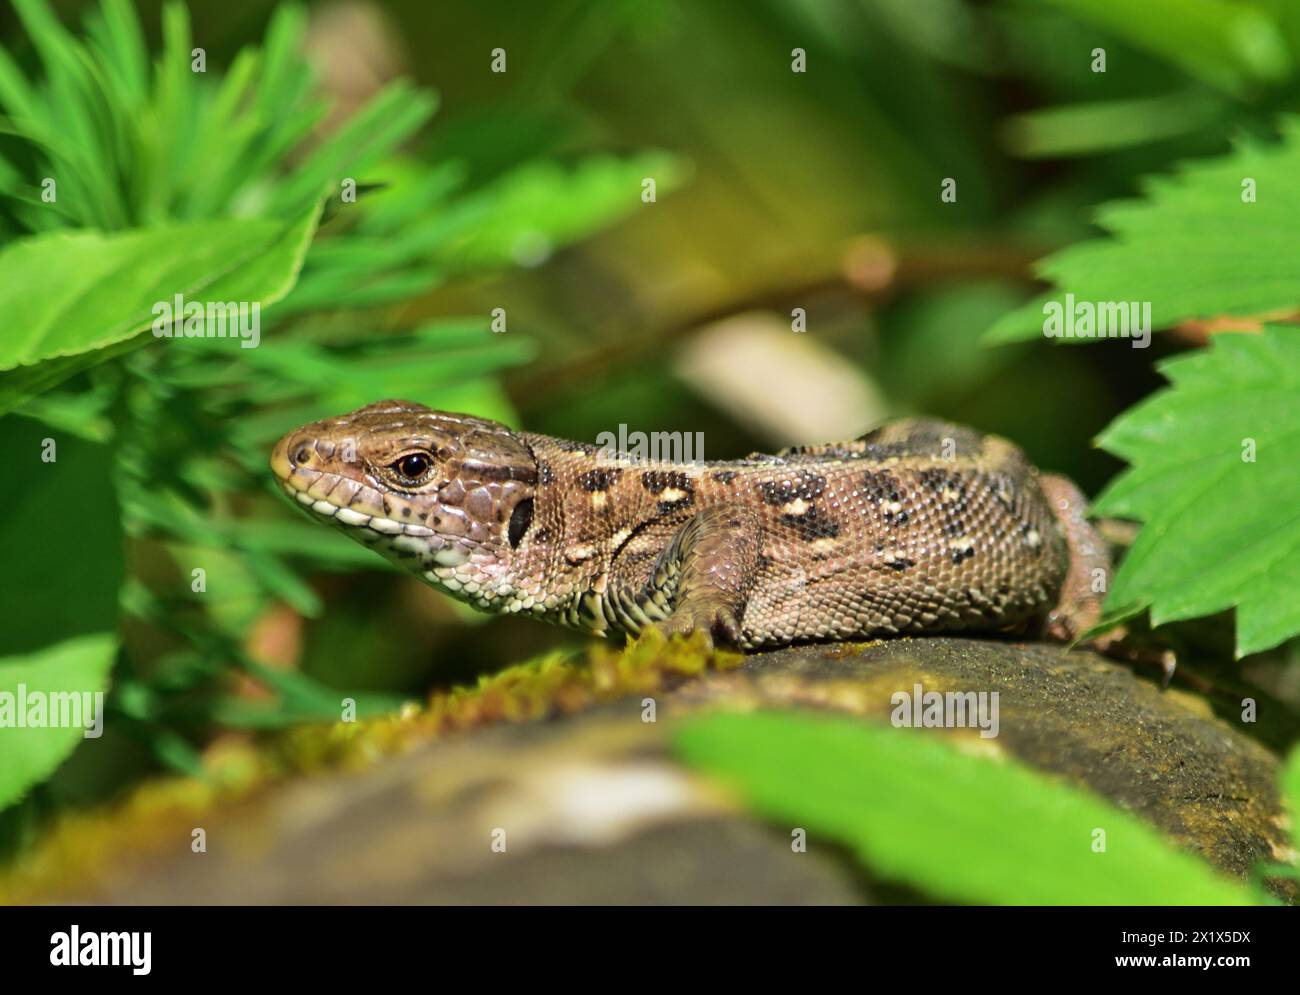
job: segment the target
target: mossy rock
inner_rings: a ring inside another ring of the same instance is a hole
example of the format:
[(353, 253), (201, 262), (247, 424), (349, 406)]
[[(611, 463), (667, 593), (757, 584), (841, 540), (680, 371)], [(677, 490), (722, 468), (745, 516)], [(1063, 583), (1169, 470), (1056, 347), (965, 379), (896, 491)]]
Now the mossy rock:
[[(1000, 735), (987, 740), (971, 729), (927, 732), (961, 739), (962, 747), (1006, 755), (1090, 789), (1151, 823), (1176, 842), (1233, 875), (1246, 877), (1257, 864), (1291, 858), (1277, 786), (1278, 762), (1268, 750), (1211, 713), (1201, 699), (1160, 687), (1107, 660), (1053, 646), (938, 638), (849, 646), (805, 647), (724, 660), (724, 670), (666, 664), (681, 647), (637, 648), (638, 666), (570, 673), (511, 675), (440, 703), (400, 727), (379, 727), (382, 757), (357, 770), (324, 770), (272, 779), (238, 796), (209, 798), (208, 807), (132, 808), (67, 830), (42, 863), (62, 872), (26, 876), (9, 894), (26, 899), (158, 903), (508, 903), (512, 902), (839, 903), (926, 899), (865, 875), (839, 848), (818, 846), (794, 855), (787, 828), (760, 824), (713, 784), (680, 766), (668, 745), (674, 717), (707, 708), (799, 707), (832, 710), (887, 722), (898, 689), (999, 691)], [(64, 859), (80, 833), (101, 835), (116, 821), (119, 846), (73, 868)], [(192, 852), (193, 829), (205, 829), (207, 852)], [(346, 734), (349, 750), (367, 742), (364, 729)], [(316, 744), (337, 742), (336, 731), (318, 731)], [(655, 701), (656, 722), (644, 722), (647, 700)], [(553, 698), (539, 704), (536, 680)]]

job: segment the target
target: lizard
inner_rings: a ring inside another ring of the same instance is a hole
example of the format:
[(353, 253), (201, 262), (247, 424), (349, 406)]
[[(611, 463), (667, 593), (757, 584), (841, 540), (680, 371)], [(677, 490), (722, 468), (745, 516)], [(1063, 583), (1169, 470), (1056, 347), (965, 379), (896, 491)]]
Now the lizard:
[(460, 600), (486, 612), (526, 615), (604, 637), (633, 637), (652, 627), (667, 635), (702, 632), (709, 643), (749, 651), (806, 642), (859, 640), (910, 634), (1011, 631), (1071, 642), (1097, 623), (1112, 571), (1108, 546), (1087, 519), (1084, 495), (1065, 477), (1038, 472), (1018, 447), (1003, 438), (933, 418), (897, 420), (847, 442), (793, 447), (731, 461), (678, 462), (643, 459), (603, 447), (513, 429), (495, 421), (390, 399), (289, 431), (274, 446), (269, 463), (280, 485), (303, 509)]

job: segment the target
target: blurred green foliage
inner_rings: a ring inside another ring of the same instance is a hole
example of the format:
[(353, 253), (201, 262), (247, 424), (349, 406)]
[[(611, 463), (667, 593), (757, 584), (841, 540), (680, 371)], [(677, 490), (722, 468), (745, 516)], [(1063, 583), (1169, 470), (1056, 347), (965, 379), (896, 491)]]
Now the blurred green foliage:
[[(338, 718), (342, 694), (306, 672), (267, 665), (255, 648), (255, 627), (277, 603), (318, 618), (323, 600), (307, 578), (318, 570), (386, 569), (352, 544), (289, 515), (273, 494), (265, 464), (270, 444), (290, 426), (388, 396), (440, 397), (446, 406), (512, 418), (494, 372), (532, 358), (537, 347), (522, 331), (492, 336), (488, 315), (401, 318), (390, 310), (452, 279), (467, 279), (543, 258), (638, 207), (641, 179), (653, 174), (665, 195), (682, 179), (683, 166), (666, 154), (594, 155), (567, 162), (528, 158), (471, 189), (464, 164), (448, 151), (427, 160), (400, 149), (429, 119), (436, 102), (431, 92), (402, 81), (389, 84), (326, 134), (327, 98), (304, 54), (307, 13), (297, 4), (277, 7), (261, 47), (241, 47), (225, 71), (214, 65), (197, 72), (188, 9), (171, 3), (162, 10), (163, 53), (152, 65), (132, 5), (112, 0), (89, 12), (81, 36), (65, 29), (42, 0), (20, 0), (15, 8), (31, 42), (32, 68), (0, 48), (0, 101), (9, 117), (1, 157), (0, 308), (10, 332), (0, 344), (0, 399), (29, 417), (8, 416), (1, 436), (25, 485), (5, 494), (0, 539), (26, 569), (7, 573), (5, 606), (18, 615), (6, 628), (0, 680), (13, 687), (37, 666), (103, 689), (115, 660), (108, 726), (143, 743), (157, 762), (196, 772), (200, 744), (213, 728), (264, 728)], [(189, 301), (252, 301), (266, 309), (256, 349), (228, 339), (154, 337), (156, 303), (181, 294)], [(0, 789), (1, 806), (49, 775), (77, 738), (48, 731), (52, 747), (42, 753), (7, 736), (3, 754), (31, 754)], [(358, 690), (355, 668), (342, 681), (362, 716), (398, 707), (400, 697)], [(262, 686), (269, 699), (250, 698), (240, 679)], [(132, 545), (130, 570), (120, 567), (123, 535)], [(58, 444), (49, 461), (41, 461), (46, 437)]]
[[(278, 8), (261, 47), (242, 47), (226, 73), (208, 72), (194, 44), (188, 7), (174, 2), (162, 8), (163, 50), (151, 67), (140, 23), (129, 0), (109, 0), (87, 13), (83, 38), (65, 29), (44, 0), (15, 0), (14, 6), (40, 60), (43, 77), (29, 80), (8, 53), (0, 54), (0, 95), (17, 144), (0, 167), (10, 234), (66, 227), (91, 227), (107, 231), (186, 220), (225, 216), (294, 219), (318, 204), (327, 183), (373, 169), (432, 115), (436, 102), (431, 94), (400, 82), (386, 87), (362, 110), (297, 162), (289, 158), (307, 142), (329, 108), (300, 52), (307, 20), (304, 7), (291, 4)], [(56, 177), (62, 194), (50, 202), (32, 176)]]

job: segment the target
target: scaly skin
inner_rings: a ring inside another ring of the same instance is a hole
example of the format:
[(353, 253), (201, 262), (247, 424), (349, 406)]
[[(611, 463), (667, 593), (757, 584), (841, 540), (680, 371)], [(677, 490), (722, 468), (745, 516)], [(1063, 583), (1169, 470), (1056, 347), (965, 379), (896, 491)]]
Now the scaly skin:
[(289, 432), (276, 446), (270, 462), (284, 490), (311, 511), (440, 589), (485, 611), (526, 614), (600, 635), (635, 634), (652, 625), (669, 634), (704, 630), (713, 638), (745, 650), (810, 641), (961, 631), (1031, 631), (1070, 640), (1095, 622), (1111, 570), (1105, 545), (1083, 518), (1083, 498), (1067, 479), (1041, 476), (1008, 441), (926, 418), (893, 423), (851, 442), (797, 448), (730, 462), (674, 463), (642, 460), (402, 401), (385, 401)]

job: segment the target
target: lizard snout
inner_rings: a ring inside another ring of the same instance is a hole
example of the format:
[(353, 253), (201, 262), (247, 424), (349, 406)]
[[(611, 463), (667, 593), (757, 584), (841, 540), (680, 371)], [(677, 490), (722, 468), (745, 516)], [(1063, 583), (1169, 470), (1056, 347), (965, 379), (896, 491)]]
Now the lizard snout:
[(294, 469), (301, 466), (309, 467), (315, 454), (315, 440), (300, 429), (296, 429), (282, 436), (272, 449), (270, 460), (271, 467), (276, 476), (282, 480), (287, 479)]
[(284, 435), (273, 447), (270, 458), (270, 464), (273, 471), (281, 481), (288, 481), (296, 471), (304, 471), (308, 476), (325, 472), (338, 472), (337, 462), (353, 462), (355, 458), (350, 459), (348, 449), (313, 431), (317, 426), (313, 424), (300, 427)]

